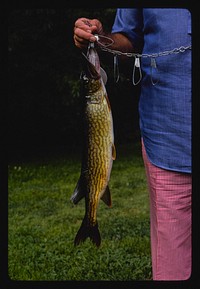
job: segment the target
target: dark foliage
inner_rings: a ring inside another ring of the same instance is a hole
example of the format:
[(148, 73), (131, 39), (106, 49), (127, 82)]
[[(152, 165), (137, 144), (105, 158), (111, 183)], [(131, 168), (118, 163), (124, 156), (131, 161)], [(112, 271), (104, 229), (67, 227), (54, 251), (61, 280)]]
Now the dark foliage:
[[(75, 20), (80, 17), (84, 17), (99, 18), (107, 31), (111, 29), (115, 15), (116, 9), (15, 9), (10, 11), (8, 19), (8, 139), (8, 144), (12, 150), (21, 147), (22, 150), (32, 147), (45, 147), (61, 145), (67, 146), (68, 145), (81, 144), (81, 100), (79, 78), (81, 70), (81, 58), (80, 51), (74, 46), (73, 39), (73, 28)], [(121, 81), (116, 85), (113, 81), (112, 56), (110, 55), (110, 64), (104, 64), (102, 58), (102, 63), (108, 74), (109, 79), (107, 87), (112, 106), (115, 129), (115, 137), (117, 142), (132, 141), (138, 137), (138, 114), (137, 110), (138, 94), (138, 89), (134, 88), (127, 76), (123, 77)]]

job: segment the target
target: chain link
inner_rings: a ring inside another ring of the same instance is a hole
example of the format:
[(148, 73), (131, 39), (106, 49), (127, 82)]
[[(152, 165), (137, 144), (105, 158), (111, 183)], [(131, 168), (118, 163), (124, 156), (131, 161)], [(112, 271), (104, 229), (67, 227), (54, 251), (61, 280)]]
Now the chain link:
[[(111, 38), (101, 35), (93, 35), (95, 36), (97, 41), (96, 41), (98, 48), (102, 50), (103, 51), (108, 52), (114, 55), (114, 79), (116, 83), (119, 81), (119, 69), (117, 57), (119, 56), (134, 57), (135, 59), (133, 67), (132, 81), (133, 85), (137, 85), (141, 81), (142, 77), (142, 72), (140, 63), (140, 59), (145, 58), (151, 58), (151, 82), (154, 86), (158, 83), (158, 79), (156, 80), (153, 79), (153, 70), (158, 72), (158, 68), (156, 62), (156, 58), (158, 57), (165, 56), (173, 54), (183, 53), (188, 50), (189, 50), (193, 49), (191, 45), (185, 46), (180, 46), (179, 48), (175, 48), (171, 50), (168, 50), (156, 53), (149, 54), (143, 53), (142, 54), (138, 53), (123, 52), (118, 50), (116, 50), (109, 48), (114, 42)], [(105, 41), (105, 40), (110, 42), (104, 43), (101, 40), (101, 38)]]
[(115, 55), (122, 56), (132, 57), (147, 58), (154, 58), (162, 56), (166, 56), (168, 55), (182, 53), (186, 51), (187, 50), (192, 49), (192, 47), (191, 45), (185, 46), (180, 46), (179, 48), (175, 48), (171, 50), (168, 50), (161, 52), (149, 54), (132, 53), (128, 52), (122, 52), (118, 50), (114, 50), (109, 48), (105, 45), (100, 42), (99, 39), (101, 37), (100, 35), (97, 41), (99, 48), (104, 51), (111, 53)]

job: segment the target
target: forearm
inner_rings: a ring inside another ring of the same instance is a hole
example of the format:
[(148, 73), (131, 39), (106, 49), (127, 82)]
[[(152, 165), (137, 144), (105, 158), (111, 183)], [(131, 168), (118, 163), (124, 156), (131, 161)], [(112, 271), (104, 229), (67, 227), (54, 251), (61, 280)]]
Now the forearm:
[(105, 36), (112, 39), (113, 40), (113, 44), (108, 48), (115, 50), (118, 50), (122, 52), (133, 52), (134, 50), (134, 48), (131, 42), (124, 34), (120, 33), (103, 33), (103, 36)]
[[(109, 49), (119, 51), (124, 53), (131, 52), (139, 52), (133, 46), (131, 41), (124, 35), (121, 33), (103, 33), (102, 36), (105, 36), (112, 39), (113, 40), (113, 44), (108, 47)], [(125, 56), (121, 55), (118, 55), (118, 68), (121, 74), (122, 73), (127, 76), (126, 77), (130, 78), (132, 73), (132, 61), (130, 61), (130, 57)], [(104, 64), (110, 65), (112, 68), (113, 64), (113, 54), (106, 51), (102, 51), (101, 49), (98, 49), (98, 51), (102, 60)], [(101, 41), (101, 38), (98, 40)]]
[(110, 48), (115, 50), (119, 50), (123, 52), (133, 52), (134, 48), (130, 40), (124, 34), (120, 33), (110, 33), (104, 32), (103, 26), (99, 20), (95, 19), (80, 18), (75, 22), (74, 33), (74, 40), (75, 44), (78, 48), (83, 49), (87, 48), (88, 44), (88, 41), (96, 42), (96, 39), (93, 34), (96, 34), (106, 36), (110, 38), (114, 41), (113, 45), (108, 48)]
[[(125, 34), (119, 33), (113, 33), (105, 32), (101, 23), (98, 19), (79, 18), (75, 23), (74, 30), (74, 40), (75, 44), (79, 49), (86, 50), (89, 42), (95, 42), (98, 40), (93, 36), (96, 34), (100, 36), (104, 36), (111, 38), (113, 40), (113, 44), (109, 46), (109, 49), (116, 50), (126, 53), (127, 52), (138, 52), (137, 48), (133, 46), (132, 42), (129, 39)], [(120, 65), (120, 69), (121, 71), (121, 67), (125, 67), (125, 71), (129, 70), (128, 67), (129, 67), (131, 62), (127, 60), (129, 59), (129, 58), (125, 56), (121, 56), (119, 57)], [(107, 52), (103, 52), (100, 48), (99, 51), (104, 60), (108, 63), (112, 64), (113, 60), (113, 54)], [(103, 37), (102, 38), (102, 40), (100, 37), (99, 41), (104, 42)]]

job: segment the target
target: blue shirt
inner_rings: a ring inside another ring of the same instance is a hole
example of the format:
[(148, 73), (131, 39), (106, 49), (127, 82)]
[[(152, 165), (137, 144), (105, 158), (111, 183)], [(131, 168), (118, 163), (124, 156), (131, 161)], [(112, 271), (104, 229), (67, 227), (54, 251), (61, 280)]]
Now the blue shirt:
[[(153, 63), (151, 57), (142, 57), (141, 60), (142, 73), (141, 92), (139, 104), (140, 122), (141, 133), (149, 160), (155, 165), (161, 168), (180, 172), (191, 173), (191, 50), (188, 49), (183, 52), (160, 56), (153, 59)], [(172, 50), (178, 47), (191, 45), (191, 17), (190, 12), (186, 9), (177, 9), (150, 8), (146, 9), (118, 9), (116, 15), (115, 21), (111, 33), (122, 32), (130, 39), (134, 46), (139, 46), (143, 47), (142, 54), (152, 54)]]

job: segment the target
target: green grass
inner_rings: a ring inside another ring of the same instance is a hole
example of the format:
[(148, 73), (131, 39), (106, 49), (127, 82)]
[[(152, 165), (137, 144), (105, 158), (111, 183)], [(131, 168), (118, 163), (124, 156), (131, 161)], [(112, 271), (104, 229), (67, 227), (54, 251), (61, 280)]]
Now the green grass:
[(84, 213), (84, 200), (74, 207), (69, 200), (79, 177), (80, 169), (80, 153), (75, 156), (71, 154), (47, 159), (9, 165), (9, 178), (8, 182), (9, 192), (9, 234), (8, 238), (9, 254), (8, 264), (9, 268), (9, 277), (13, 280), (143, 280), (151, 278), (150, 242), (149, 237), (149, 205), (144, 168), (138, 145), (117, 147), (117, 158), (114, 163), (109, 187), (112, 195), (112, 208), (108, 208), (102, 201), (99, 206), (97, 217), (102, 240), (100, 248), (96, 248), (89, 239), (75, 248), (73, 242), (76, 233), (80, 226)]

